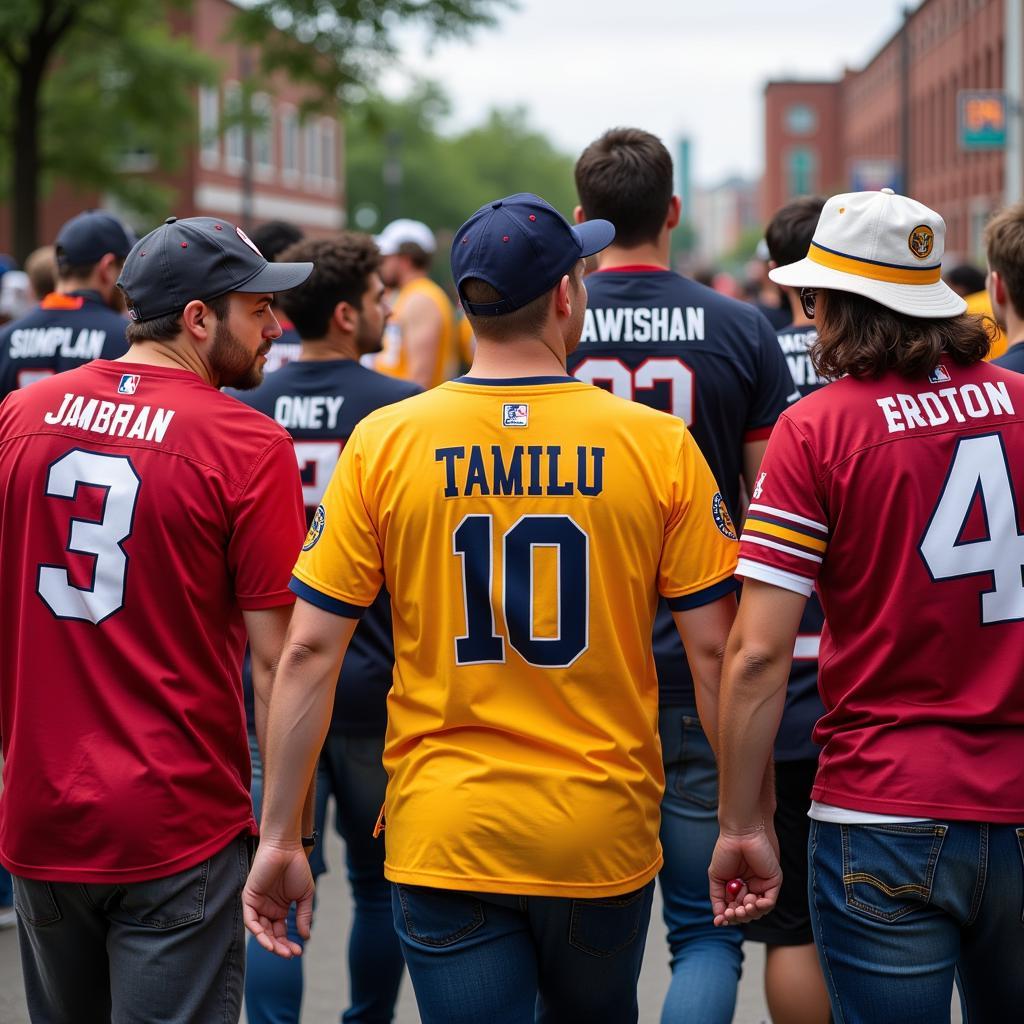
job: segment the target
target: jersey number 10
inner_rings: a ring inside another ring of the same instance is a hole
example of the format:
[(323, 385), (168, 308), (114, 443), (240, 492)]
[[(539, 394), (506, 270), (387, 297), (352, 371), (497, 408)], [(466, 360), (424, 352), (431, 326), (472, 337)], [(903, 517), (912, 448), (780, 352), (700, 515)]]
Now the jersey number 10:
[[(587, 649), (589, 641), (589, 537), (571, 517), (564, 515), (523, 515), (502, 537), (502, 572), (500, 608), (512, 648), (530, 665), (547, 668), (567, 668)], [(467, 515), (453, 533), (453, 553), (461, 559), (466, 628), (466, 634), (455, 639), (456, 664), (463, 665), (505, 662), (505, 638), (496, 631), (496, 616), (492, 593), (494, 570), (493, 517), (489, 515)], [(537, 637), (534, 628), (534, 549), (553, 548), (557, 556), (556, 586), (557, 628), (555, 636)]]

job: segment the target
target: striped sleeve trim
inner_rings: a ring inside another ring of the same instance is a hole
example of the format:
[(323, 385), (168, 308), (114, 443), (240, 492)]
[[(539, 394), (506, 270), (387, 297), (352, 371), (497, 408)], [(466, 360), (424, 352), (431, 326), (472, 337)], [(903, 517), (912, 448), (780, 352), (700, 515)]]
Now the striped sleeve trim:
[(808, 597), (812, 594), (814, 585), (811, 579), (746, 558), (740, 558), (737, 566), (736, 575), (744, 578), (757, 580)]
[(752, 504), (749, 508), (743, 529), (743, 540), (758, 543), (820, 562), (827, 548), (828, 532), (824, 525), (797, 515), (766, 506)]
[(343, 617), (358, 619), (367, 611), (366, 607), (352, 604), (326, 594), (318, 590), (293, 576), (288, 587), (296, 595), (306, 601), (324, 610)]

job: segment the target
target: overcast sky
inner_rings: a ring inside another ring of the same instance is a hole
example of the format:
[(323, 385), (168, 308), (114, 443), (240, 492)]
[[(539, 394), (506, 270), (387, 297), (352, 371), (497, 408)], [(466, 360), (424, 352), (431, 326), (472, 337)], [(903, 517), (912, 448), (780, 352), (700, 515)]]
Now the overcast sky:
[[(612, 125), (637, 125), (660, 135), (675, 153), (678, 137), (688, 134), (694, 143), (694, 179), (701, 184), (715, 184), (732, 174), (759, 175), (762, 165), (762, 92), (765, 81), (779, 77), (808, 79), (839, 76), (845, 66), (862, 67), (898, 27), (905, 4), (894, 0), (853, 0), (849, 4), (804, 0), (670, 0), (519, 0), (518, 10), (502, 13), (498, 28), (477, 32), (469, 42), (443, 44), (426, 54), (422, 37), (410, 32), (401, 36), (404, 65), (411, 71), (440, 81), (454, 102), (453, 130), (479, 122), (491, 106), (525, 105), (533, 123), (572, 155)], [(404, 87), (401, 76), (391, 75), (384, 84), (389, 95), (400, 95)]]

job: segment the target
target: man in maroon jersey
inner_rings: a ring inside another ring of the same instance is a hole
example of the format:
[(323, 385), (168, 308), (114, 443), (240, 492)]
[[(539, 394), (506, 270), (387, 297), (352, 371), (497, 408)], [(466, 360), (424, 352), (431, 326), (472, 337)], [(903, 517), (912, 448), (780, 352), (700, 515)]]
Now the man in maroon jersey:
[(266, 352), (281, 330), (269, 308), (273, 295), (305, 280), (312, 264), (269, 264), (242, 232), (223, 220), (171, 218), (133, 247), (119, 280), (132, 319), (128, 353), (117, 361), (98, 360), (13, 394), (0, 407), (0, 552), (4, 582), (0, 595), (0, 736), (6, 761), (0, 809), (0, 861), (14, 876), (26, 992), (34, 1021), (236, 1021), (240, 1013), (244, 957), (240, 899), (254, 833), (240, 667), (246, 635), (251, 645), (255, 686), (268, 689), (292, 603), (287, 581), (305, 531), (300, 486), (291, 439), (277, 424), (217, 389), (259, 384)]
[[(724, 924), (757, 918), (773, 906), (781, 878), (758, 789), (782, 709), (793, 646), (805, 600), (817, 584), (826, 619), (820, 650), (819, 688), (826, 709), (813, 734), (822, 747), (810, 812), (810, 898), (813, 928), (837, 1022), (947, 1021), (955, 974), (970, 1021), (1008, 1021), (1024, 1003), (1024, 924), (1024, 695), (1021, 654), (1024, 644), (1024, 540), (1018, 509), (1024, 489), (1024, 376), (981, 361), (990, 346), (985, 326), (940, 279), (945, 227), (941, 217), (913, 200), (884, 191), (835, 196), (825, 204), (806, 259), (770, 272), (777, 283), (799, 288), (819, 333), (811, 352), (817, 372), (834, 381), (785, 411), (772, 435), (744, 525), (738, 573), (746, 579), (740, 611), (728, 644), (720, 705), (721, 833), (709, 874), (716, 922)], [(735, 895), (726, 886), (737, 875), (746, 885)]]

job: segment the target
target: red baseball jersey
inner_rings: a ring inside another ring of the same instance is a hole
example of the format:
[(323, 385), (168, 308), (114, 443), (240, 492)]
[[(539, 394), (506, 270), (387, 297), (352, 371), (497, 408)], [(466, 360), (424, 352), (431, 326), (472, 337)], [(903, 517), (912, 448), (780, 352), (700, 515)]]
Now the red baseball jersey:
[(0, 863), (21, 877), (72, 882), (133, 882), (172, 874), (202, 861), (244, 830), (255, 831), (249, 794), (249, 763), (240, 674), (245, 635), (242, 611), (291, 603), (287, 582), (305, 533), (300, 484), (292, 442), (280, 425), (182, 370), (99, 360), (12, 394), (0, 408), (0, 725), (5, 760), (0, 812)]
[(817, 801), (864, 812), (998, 822), (1024, 821), (1024, 553), (1020, 503), (1024, 496), (1024, 376), (982, 363), (965, 369), (945, 359), (929, 376), (911, 380), (890, 373), (877, 380), (842, 379), (800, 401), (782, 416), (770, 440), (744, 527), (738, 574), (808, 595), (817, 583), (827, 619), (820, 651), (820, 688), (826, 711), (814, 734), (823, 747), (813, 797)]

